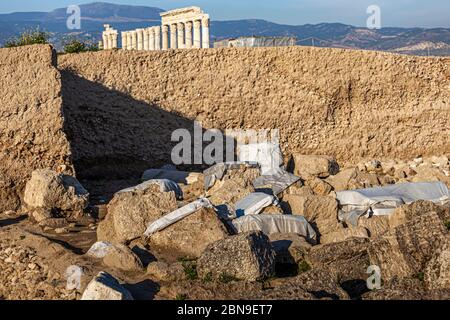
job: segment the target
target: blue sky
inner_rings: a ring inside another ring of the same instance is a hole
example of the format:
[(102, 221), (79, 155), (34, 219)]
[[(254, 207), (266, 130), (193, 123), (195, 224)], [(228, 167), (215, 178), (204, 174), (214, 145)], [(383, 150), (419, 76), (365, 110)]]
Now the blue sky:
[[(211, 15), (213, 20), (228, 20), (252, 18), (258, 18), (280, 23), (299, 25), (309, 23), (332, 22), (340, 22), (360, 26), (365, 25), (367, 17), (366, 8), (374, 4), (380, 6), (382, 15), (382, 26), (419, 27), (450, 27), (450, 0), (196, 0), (110, 0), (105, 2), (159, 7), (163, 9), (171, 9), (184, 6), (197, 5), (202, 7)], [(5, 13), (17, 11), (47, 11), (73, 4), (89, 3), (95, 1), (81, 0), (0, 0), (0, 12)]]

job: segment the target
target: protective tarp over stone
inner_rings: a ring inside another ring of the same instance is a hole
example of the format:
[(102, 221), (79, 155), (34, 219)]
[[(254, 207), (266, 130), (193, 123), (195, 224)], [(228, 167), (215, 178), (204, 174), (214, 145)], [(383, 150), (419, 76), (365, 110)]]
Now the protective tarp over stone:
[(281, 172), (275, 175), (264, 175), (257, 178), (253, 181), (253, 185), (255, 189), (259, 189), (270, 188), (275, 196), (286, 190), (290, 186), (300, 180), (300, 178), (286, 171), (281, 170)]
[(224, 163), (219, 163), (209, 168), (204, 171), (204, 178), (205, 190), (207, 191), (214, 185), (216, 181), (221, 180), (225, 175), (228, 170), (239, 169), (243, 164), (249, 168), (259, 168), (259, 165), (255, 162), (252, 163), (248, 162), (226, 162)]
[(173, 181), (166, 179), (151, 179), (140, 184), (126, 189), (124, 189), (116, 193), (133, 192), (140, 190), (142, 191), (148, 188), (149, 186), (154, 185), (159, 185), (160, 189), (160, 192), (169, 192), (173, 191), (178, 199), (182, 198), (183, 194), (181, 189), (178, 184)]
[(250, 215), (241, 217), (232, 221), (232, 224), (238, 233), (250, 231), (260, 231), (267, 235), (279, 233), (285, 234), (290, 233), (298, 234), (310, 240), (316, 240), (316, 233), (312, 227), (305, 218), (301, 216), (285, 215), (268, 215), (262, 214), (260, 215)]
[(449, 190), (445, 184), (441, 182), (425, 182), (423, 183), (405, 183), (384, 187), (353, 190), (337, 192), (337, 199), (340, 204), (339, 219), (343, 221), (347, 221), (354, 225), (357, 225), (357, 221), (360, 216), (367, 215), (389, 215), (398, 207), (404, 204), (408, 204), (420, 200), (426, 200), (443, 205), (450, 202), (450, 197)]
[(173, 224), (179, 221), (196, 212), (202, 208), (210, 208), (213, 206), (207, 198), (202, 198), (193, 202), (166, 215), (150, 224), (144, 234), (145, 237), (148, 237), (153, 234), (164, 229)]
[(239, 146), (239, 160), (249, 163), (257, 162), (260, 166), (262, 175), (277, 175), (282, 173), (283, 157), (279, 144), (265, 142), (265, 143), (248, 144)]
[(240, 200), (235, 204), (236, 212), (236, 217), (241, 217), (245, 215), (256, 215), (260, 213), (263, 209), (271, 205), (279, 205), (279, 200), (274, 196), (264, 193), (256, 192), (258, 193), (252, 193), (246, 197)]

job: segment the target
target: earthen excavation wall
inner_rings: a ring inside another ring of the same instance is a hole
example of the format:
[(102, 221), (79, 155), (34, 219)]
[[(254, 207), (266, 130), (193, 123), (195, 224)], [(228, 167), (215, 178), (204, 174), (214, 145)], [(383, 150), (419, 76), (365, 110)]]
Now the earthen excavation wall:
[(56, 55), (50, 46), (28, 46), (28, 47), (8, 49), (0, 49), (0, 211), (17, 209), (20, 205), (20, 200), (24, 186), (34, 169), (48, 167), (63, 172), (72, 173), (73, 169), (70, 160), (70, 150), (69, 143), (63, 131), (63, 124), (60, 74), (56, 68)]
[(342, 163), (353, 162), (367, 158), (409, 158), (421, 155), (450, 154), (450, 58), (424, 58), (377, 52), (297, 47), (284, 48), (182, 50), (159, 52), (108, 51), (64, 56), (59, 58), (59, 67), (63, 73), (63, 95), (70, 137), (73, 142), (74, 161), (84, 167), (98, 164), (101, 168), (113, 158), (120, 165), (140, 160), (148, 164), (156, 160), (162, 163), (170, 159), (170, 134), (173, 129), (190, 124), (194, 120), (200, 121), (207, 128), (279, 128), (285, 155), (293, 152), (334, 155)]

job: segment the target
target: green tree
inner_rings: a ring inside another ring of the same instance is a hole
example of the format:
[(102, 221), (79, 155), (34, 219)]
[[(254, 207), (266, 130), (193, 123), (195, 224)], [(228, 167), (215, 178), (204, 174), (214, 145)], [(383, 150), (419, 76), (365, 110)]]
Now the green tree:
[(49, 33), (42, 31), (37, 27), (38, 28), (26, 30), (22, 33), (21, 33), (19, 37), (8, 40), (5, 45), (6, 48), (17, 47), (36, 44), (48, 44), (50, 35)]
[(99, 49), (97, 45), (88, 41), (87, 42), (81, 41), (73, 38), (63, 42), (64, 52), (67, 53), (77, 53), (93, 51), (99, 51)]

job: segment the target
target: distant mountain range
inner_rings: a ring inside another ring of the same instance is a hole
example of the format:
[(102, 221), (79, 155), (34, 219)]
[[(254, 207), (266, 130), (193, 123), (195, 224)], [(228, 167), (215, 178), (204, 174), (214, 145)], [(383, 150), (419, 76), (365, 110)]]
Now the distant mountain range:
[[(337, 23), (306, 24), (297, 26), (277, 24), (268, 21), (251, 19), (252, 20), (220, 21), (211, 21), (211, 38), (215, 40), (245, 36), (293, 36), (298, 38), (298, 45), (391, 51), (405, 54), (450, 56), (450, 28), (383, 28), (379, 30), (374, 30)], [(82, 30), (68, 30), (66, 26), (68, 15), (65, 8), (57, 9), (51, 12), (19, 12), (7, 14), (0, 14), (0, 47), (8, 40), (24, 30), (38, 26), (43, 30), (50, 32), (52, 36), (51, 41), (57, 48), (61, 48), (61, 44), (64, 39), (70, 36), (97, 42), (101, 39), (103, 24), (108, 23), (113, 25), (117, 30), (131, 30), (137, 28), (160, 25), (160, 18), (159, 14), (165, 10), (159, 8), (139, 6), (120, 5), (105, 3), (93, 3), (80, 6), (82, 14)]]

